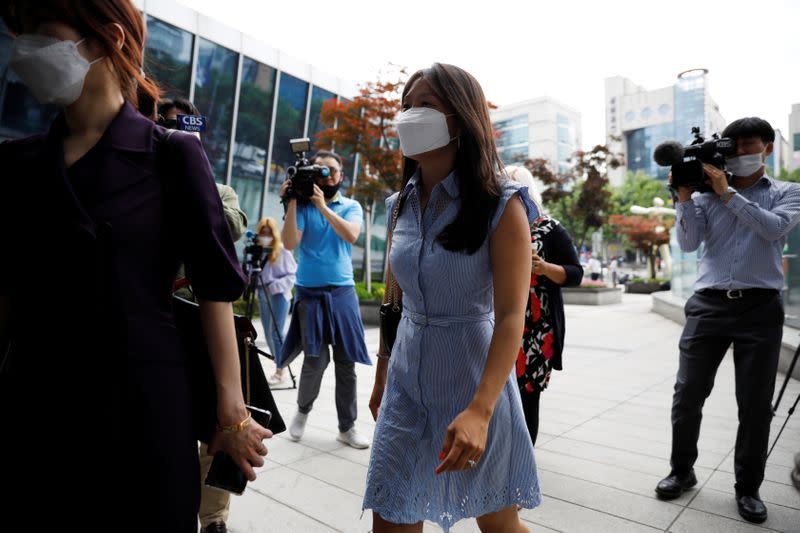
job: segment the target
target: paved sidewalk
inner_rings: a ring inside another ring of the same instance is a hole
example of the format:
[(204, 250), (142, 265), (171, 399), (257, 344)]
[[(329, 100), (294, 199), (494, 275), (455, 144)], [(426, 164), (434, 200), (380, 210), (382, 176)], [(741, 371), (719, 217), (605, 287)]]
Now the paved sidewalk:
[[(737, 427), (733, 363), (729, 353), (720, 368), (714, 391), (705, 405), (697, 465), (698, 488), (669, 503), (657, 500), (652, 489), (669, 470), (671, 392), (677, 367), (677, 344), (681, 327), (651, 312), (650, 296), (625, 295), (622, 304), (598, 307), (567, 305), (567, 339), (563, 372), (555, 372), (550, 387), (542, 396), (540, 435), (536, 451), (544, 502), (540, 507), (521, 513), (533, 532), (643, 532), (666, 531), (681, 533), (800, 531), (800, 496), (788, 479), (795, 452), (800, 452), (800, 411), (792, 417), (768, 463), (761, 495), (769, 507), (769, 520), (759, 528), (740, 519), (733, 496), (733, 449)], [(243, 496), (233, 498), (229, 526), (234, 533), (279, 532), (368, 532), (371, 528), (371, 513), (360, 513), (370, 450), (354, 450), (337, 442), (333, 368), (327, 370), (320, 398), (309, 417), (306, 434), (301, 443), (294, 443), (284, 434), (270, 440), (268, 462)], [(359, 429), (371, 436), (374, 426), (367, 408), (374, 367), (358, 366)], [(792, 381), (773, 424), (772, 441), (800, 390), (800, 382)], [(295, 412), (296, 390), (274, 391), (287, 425)], [(478, 532), (474, 520), (458, 522), (454, 532)], [(377, 328), (366, 331), (370, 354), (377, 349)], [(441, 531), (435, 525), (426, 525), (425, 531)], [(267, 360), (264, 368), (270, 373), (273, 367)], [(299, 374), (300, 359), (292, 367)]]

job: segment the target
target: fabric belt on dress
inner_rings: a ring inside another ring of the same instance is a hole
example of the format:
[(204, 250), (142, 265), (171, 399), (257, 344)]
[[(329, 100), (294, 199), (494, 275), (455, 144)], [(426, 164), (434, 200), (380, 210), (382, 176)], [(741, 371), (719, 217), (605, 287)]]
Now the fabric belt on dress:
[(470, 315), (436, 316), (430, 316), (414, 312), (404, 307), (402, 316), (406, 317), (416, 325), (424, 327), (428, 326), (441, 327), (447, 327), (456, 324), (474, 323), (494, 320), (494, 312)]

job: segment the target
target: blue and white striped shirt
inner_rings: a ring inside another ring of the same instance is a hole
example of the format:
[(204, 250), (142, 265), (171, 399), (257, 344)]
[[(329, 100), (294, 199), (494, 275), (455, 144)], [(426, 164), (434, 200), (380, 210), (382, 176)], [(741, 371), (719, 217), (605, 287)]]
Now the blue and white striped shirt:
[(693, 194), (692, 200), (677, 204), (677, 239), (682, 251), (689, 252), (696, 251), (702, 241), (706, 242), (694, 290), (700, 290), (708, 288), (730, 290), (752, 288), (767, 288), (782, 291), (784, 280), (782, 261), (782, 253), (788, 232), (800, 221), (800, 185), (771, 179), (765, 174), (752, 186), (739, 191), (726, 205), (716, 193)]

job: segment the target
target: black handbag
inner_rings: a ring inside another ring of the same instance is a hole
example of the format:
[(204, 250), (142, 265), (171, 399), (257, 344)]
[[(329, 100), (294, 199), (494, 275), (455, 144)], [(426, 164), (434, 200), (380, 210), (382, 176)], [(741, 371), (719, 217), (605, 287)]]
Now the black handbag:
[[(198, 304), (174, 295), (172, 299), (175, 323), (186, 352), (191, 381), (193, 408), (193, 421), (198, 440), (207, 443), (216, 430), (217, 418), (216, 382), (203, 331), (199, 308)], [(249, 319), (239, 315), (234, 315), (235, 328), (240, 362), (242, 386), (245, 404), (271, 413), (267, 428), (275, 434), (286, 431), (286, 425), (279, 412), (266, 379), (255, 344), (257, 332)], [(253, 419), (257, 421), (261, 420), (254, 411)]]
[[(387, 298), (386, 302), (381, 305), (379, 311), (379, 326), (384, 352), (390, 355), (397, 335), (397, 331), (402, 314), (402, 292), (392, 272), (390, 267), (387, 267), (387, 282), (386, 284)], [(401, 193), (398, 198), (393, 209), (391, 229), (388, 237), (387, 252), (387, 258), (391, 251), (391, 246), (393, 235), (399, 216), (407, 194)]]

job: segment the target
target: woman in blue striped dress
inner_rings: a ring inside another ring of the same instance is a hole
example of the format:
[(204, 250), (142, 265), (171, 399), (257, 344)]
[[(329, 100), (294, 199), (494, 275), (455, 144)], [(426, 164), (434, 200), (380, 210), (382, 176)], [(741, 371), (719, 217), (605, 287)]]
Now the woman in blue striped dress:
[(400, 198), (400, 209), (391, 243), (390, 268), (403, 292), (403, 314), (391, 354), (381, 352), (370, 407), (377, 421), (363, 507), (373, 510), (374, 532), (420, 532), (424, 520), (435, 521), (447, 531), (457, 520), (475, 516), (482, 531), (528, 532), (518, 516), (517, 507), (534, 508), (541, 500), (533, 452), (513, 371), (522, 331), (530, 273), (530, 238), (528, 220), (538, 215), (524, 188), (500, 178), (501, 164), (496, 151), (488, 107), (480, 85), (471, 75), (456, 67), (438, 63), (412, 75), (403, 92), (403, 111), (395, 122), (404, 158), (404, 188), (386, 201), (389, 214)]

